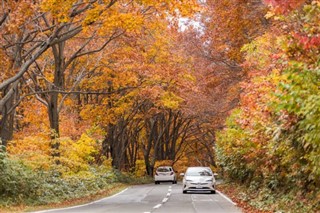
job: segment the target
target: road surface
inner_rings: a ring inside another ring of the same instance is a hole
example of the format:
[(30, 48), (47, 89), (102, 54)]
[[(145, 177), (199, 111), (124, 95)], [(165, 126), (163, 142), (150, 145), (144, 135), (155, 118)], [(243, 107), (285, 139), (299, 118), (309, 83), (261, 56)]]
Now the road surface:
[(113, 196), (109, 197), (84, 205), (60, 209), (41, 211), (36, 212), (39, 213), (114, 213), (181, 213), (179, 212), (188, 213), (240, 213), (241, 211), (234, 203), (222, 194), (218, 192), (216, 194), (202, 193), (194, 193), (182, 194), (182, 187), (181, 183), (176, 184), (166, 183), (162, 183), (159, 185), (152, 184), (133, 186)]

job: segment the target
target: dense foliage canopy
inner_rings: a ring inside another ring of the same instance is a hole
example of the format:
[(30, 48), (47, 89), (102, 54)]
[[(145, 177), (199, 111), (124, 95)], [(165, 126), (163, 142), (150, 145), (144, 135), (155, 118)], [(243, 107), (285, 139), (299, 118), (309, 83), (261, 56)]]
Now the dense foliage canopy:
[(208, 0), (204, 1), (158, 0), (24, 0), (20, 1), (2, 1), (0, 15), (0, 139), (1, 143), (0, 160), (0, 206), (23, 203), (40, 204), (77, 197), (86, 190), (90, 193), (106, 188), (108, 184), (139, 177), (153, 176), (154, 168), (162, 164), (170, 164), (179, 172), (193, 164), (211, 166), (214, 171), (222, 173), (225, 178), (260, 193), (257, 199), (267, 201), (258, 207), (278, 210), (285, 207), (271, 204), (275, 194), (294, 201), (299, 198), (302, 202), (290, 203), (290, 208), (299, 211), (313, 211), (319, 207), (320, 153), (320, 0)]

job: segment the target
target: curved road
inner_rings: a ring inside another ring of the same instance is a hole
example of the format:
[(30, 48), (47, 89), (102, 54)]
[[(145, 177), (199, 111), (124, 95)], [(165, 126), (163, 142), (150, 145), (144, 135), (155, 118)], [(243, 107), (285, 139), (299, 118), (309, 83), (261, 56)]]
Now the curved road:
[(102, 199), (89, 204), (61, 209), (56, 209), (37, 212), (38, 213), (50, 212), (51, 213), (152, 213), (177, 213), (179, 212), (188, 213), (241, 213), (240, 209), (236, 207), (234, 203), (219, 193), (215, 194), (203, 193), (194, 193), (182, 194), (182, 187), (181, 183), (176, 184), (166, 183), (162, 183), (159, 185), (152, 184), (133, 186), (113, 196)]

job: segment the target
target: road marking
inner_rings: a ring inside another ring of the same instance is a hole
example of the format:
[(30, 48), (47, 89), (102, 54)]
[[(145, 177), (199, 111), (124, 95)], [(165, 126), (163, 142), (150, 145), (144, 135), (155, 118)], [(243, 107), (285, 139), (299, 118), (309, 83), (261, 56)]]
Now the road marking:
[[(168, 200), (171, 194), (172, 188), (172, 186), (169, 186), (168, 191), (168, 193), (167, 193), (165, 198), (163, 198), (162, 203), (162, 204), (157, 204), (157, 205), (152, 208), (154, 209), (159, 209), (162, 205), (163, 204), (166, 203)], [(151, 213), (149, 212), (143, 212), (146, 213)]]
[(228, 197), (221, 192), (217, 190), (216, 190), (221, 196), (231, 203), (236, 206), (238, 204), (234, 202)]
[(163, 204), (159, 204), (155, 206), (152, 208), (156, 209), (160, 208), (162, 205)]
[(164, 203), (168, 201), (168, 198), (164, 198), (162, 201), (162, 203)]
[(87, 206), (95, 203), (100, 202), (100, 201), (109, 199), (119, 195), (129, 189), (127, 188), (111, 196), (98, 200), (85, 204), (74, 206), (63, 208), (52, 209), (39, 211), (33, 212), (30, 213), (44, 213), (54, 211), (66, 210), (71, 209)]

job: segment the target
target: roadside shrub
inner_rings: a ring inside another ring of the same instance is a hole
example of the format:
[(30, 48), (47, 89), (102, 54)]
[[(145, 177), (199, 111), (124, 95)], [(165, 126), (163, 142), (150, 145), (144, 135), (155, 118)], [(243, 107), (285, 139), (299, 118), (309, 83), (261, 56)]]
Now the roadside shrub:
[(60, 171), (66, 176), (71, 175), (75, 175), (79, 172), (86, 171), (90, 171), (90, 165), (94, 164), (96, 157), (100, 151), (101, 146), (96, 140), (92, 138), (87, 134), (82, 134), (79, 140), (75, 141), (68, 138), (60, 138), (60, 158), (59, 160), (63, 167), (60, 167)]
[(40, 178), (38, 174), (33, 172), (31, 168), (30, 168), (25, 165), (20, 161), (9, 159), (5, 151), (3, 146), (1, 146), (0, 157), (0, 199), (15, 203), (36, 196), (40, 187), (41, 187), (41, 183), (39, 182)]
[(119, 175), (121, 174), (115, 175), (113, 171), (103, 166), (97, 167), (90, 166), (86, 174), (79, 173), (73, 176), (63, 177), (59, 171), (55, 170), (48, 171), (40, 170), (33, 170), (21, 161), (11, 159), (4, 150), (4, 146), (1, 146), (0, 157), (0, 206), (6, 206), (22, 204), (33, 205), (40, 205), (59, 202), (69, 199), (77, 198), (93, 194), (101, 190), (108, 188), (120, 180)]
[(116, 179), (117, 182), (125, 183), (130, 184), (142, 184), (149, 183), (153, 182), (153, 178), (149, 176), (137, 177), (136, 177), (135, 173), (125, 173), (118, 170), (114, 170), (114, 172)]
[(24, 162), (24, 164), (33, 169), (40, 169), (49, 170), (52, 164), (53, 164), (51, 155), (50, 154), (51, 150), (50, 143), (50, 139), (45, 135), (39, 135), (35, 136), (29, 136), (22, 139), (17, 139), (9, 142), (7, 147), (6, 147), (8, 155), (13, 156), (18, 159)]

